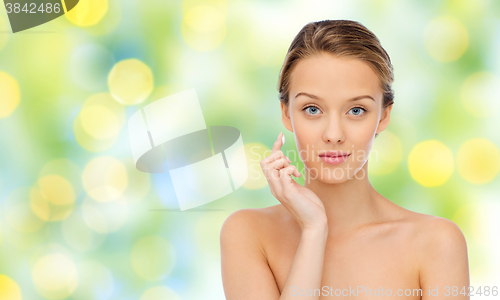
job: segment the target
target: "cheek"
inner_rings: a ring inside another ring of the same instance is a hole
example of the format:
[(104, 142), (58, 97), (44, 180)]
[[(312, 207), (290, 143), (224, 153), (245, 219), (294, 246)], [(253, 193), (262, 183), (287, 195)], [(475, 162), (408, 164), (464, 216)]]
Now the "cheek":
[(300, 158), (303, 162), (309, 161), (314, 152), (318, 151), (315, 146), (318, 142), (318, 134), (320, 134), (317, 125), (315, 127), (313, 122), (302, 122), (296, 119), (293, 125), (294, 129), (294, 133), (298, 154)]
[(371, 123), (367, 122), (362, 123), (364, 124), (359, 124), (359, 126), (354, 126), (350, 127), (348, 131), (346, 131), (346, 138), (356, 145), (363, 145), (370, 141), (374, 136), (376, 131), (376, 126)]
[(354, 121), (350, 123), (345, 127), (346, 131), (346, 134), (348, 134), (350, 139), (354, 141), (368, 141), (374, 136), (377, 129), (378, 119), (377, 112), (372, 113), (361, 120)]
[(313, 142), (311, 138), (312, 138), (310, 134), (307, 134), (307, 131), (303, 130), (304, 129), (294, 130), (297, 149), (299, 156), (302, 161), (307, 161), (307, 158), (310, 157), (310, 153), (313, 148), (314, 143)]
[(354, 152), (354, 157), (351, 159), (361, 162), (367, 160), (371, 150), (373, 143), (376, 130), (376, 120), (368, 122), (368, 119), (367, 122), (363, 122), (360, 126), (353, 126), (347, 134), (349, 135), (349, 139), (352, 149)]

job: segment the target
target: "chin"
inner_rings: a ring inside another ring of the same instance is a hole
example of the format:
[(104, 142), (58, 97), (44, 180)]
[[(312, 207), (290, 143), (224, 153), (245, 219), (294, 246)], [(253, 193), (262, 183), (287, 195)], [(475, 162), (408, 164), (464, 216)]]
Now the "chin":
[(306, 167), (308, 172), (310, 176), (308, 178), (312, 180), (318, 180), (324, 183), (335, 184), (341, 183), (349, 180), (349, 174), (347, 174), (347, 170), (345, 167), (333, 166), (326, 164), (319, 163), (313, 165), (315, 166)]
[(331, 165), (326, 163), (320, 162), (314, 163), (309, 166), (305, 164), (305, 167), (309, 173), (310, 180), (318, 180), (324, 183), (331, 184), (337, 184), (342, 183), (355, 178), (360, 179), (364, 176), (366, 176), (364, 167), (366, 161), (355, 164), (351, 161), (335, 165)]

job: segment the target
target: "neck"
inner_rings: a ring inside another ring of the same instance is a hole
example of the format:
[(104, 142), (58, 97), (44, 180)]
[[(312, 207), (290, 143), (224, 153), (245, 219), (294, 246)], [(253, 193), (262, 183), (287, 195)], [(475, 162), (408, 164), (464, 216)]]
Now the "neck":
[(379, 209), (380, 205), (378, 194), (369, 182), (367, 174), (367, 166), (368, 162), (366, 162), (358, 174), (359, 179), (355, 177), (344, 182), (335, 184), (322, 182), (316, 178), (309, 178), (307, 170), (304, 178), (305, 182), (304, 186), (313, 191), (321, 200), (324, 204), (328, 221), (329, 233), (333, 234), (360, 227), (376, 220), (380, 213)]

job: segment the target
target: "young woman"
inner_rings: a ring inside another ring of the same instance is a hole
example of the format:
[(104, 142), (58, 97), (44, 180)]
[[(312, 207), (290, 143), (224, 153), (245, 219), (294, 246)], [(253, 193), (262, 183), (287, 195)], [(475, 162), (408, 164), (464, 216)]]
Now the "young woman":
[(222, 278), (227, 300), (258, 299), (331, 299), (335, 298), (378, 299), (468, 299), (469, 275), (466, 241), (461, 231), (453, 222), (443, 218), (413, 212), (399, 206), (384, 197), (373, 188), (367, 176), (368, 158), (375, 137), (388, 126), (394, 97), (391, 87), (393, 80), (393, 68), (389, 57), (374, 34), (358, 22), (346, 20), (325, 20), (306, 24), (294, 39), (288, 51), (279, 79), (279, 88), (283, 125), (294, 134), (299, 155), (305, 166), (304, 187), (291, 178), (302, 176), (280, 149), (284, 142), (283, 135), (279, 134), (270, 155), (261, 161), (261, 166), (269, 184), (271, 192), (281, 204), (259, 209), (242, 209), (231, 214), (224, 223), (221, 232)]

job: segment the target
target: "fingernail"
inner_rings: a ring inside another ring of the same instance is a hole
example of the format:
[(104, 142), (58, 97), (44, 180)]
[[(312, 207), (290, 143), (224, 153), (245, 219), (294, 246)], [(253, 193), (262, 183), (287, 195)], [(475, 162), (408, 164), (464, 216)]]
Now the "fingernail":
[(289, 162), (291, 162), (291, 160), (287, 157), (286, 157)]
[(285, 137), (283, 134), (282, 139), (282, 146), (285, 142)]

